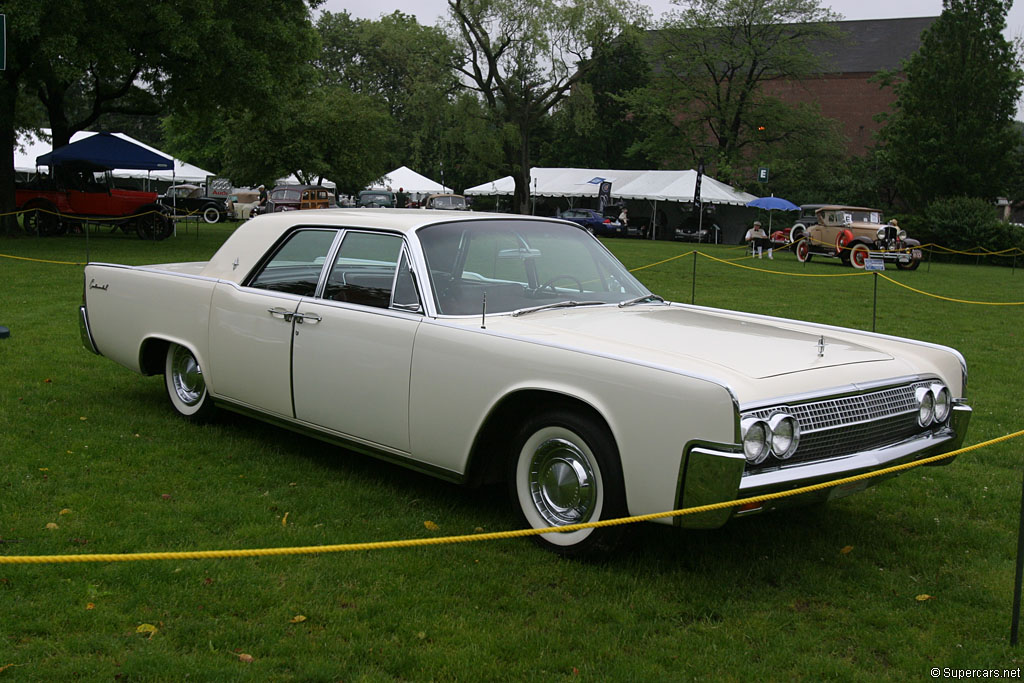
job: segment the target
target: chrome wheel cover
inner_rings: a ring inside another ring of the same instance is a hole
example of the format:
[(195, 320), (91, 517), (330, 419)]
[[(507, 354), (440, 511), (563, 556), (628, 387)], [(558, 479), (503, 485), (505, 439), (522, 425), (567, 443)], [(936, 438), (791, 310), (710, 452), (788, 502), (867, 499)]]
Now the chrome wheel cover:
[(528, 474), (528, 486), (536, 512), (552, 527), (586, 522), (590, 520), (597, 506), (598, 491), (597, 482), (589, 457), (575, 444), (562, 438), (552, 438), (541, 443), (532, 454)]
[(185, 347), (178, 346), (174, 352), (172, 362), (171, 377), (175, 394), (182, 403), (188, 406), (194, 406), (202, 400), (206, 392), (205, 383), (200, 366), (192, 354)]

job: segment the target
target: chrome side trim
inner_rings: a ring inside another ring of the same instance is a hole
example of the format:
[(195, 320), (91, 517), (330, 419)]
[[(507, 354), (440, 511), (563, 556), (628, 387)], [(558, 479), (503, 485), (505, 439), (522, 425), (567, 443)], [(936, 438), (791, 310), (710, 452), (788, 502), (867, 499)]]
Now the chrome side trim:
[(408, 453), (339, 433), (323, 429), (309, 423), (278, 415), (269, 414), (247, 405), (219, 397), (212, 397), (218, 406), (236, 413), (347, 449), (416, 471), (458, 484), (466, 483), (466, 474), (438, 467), (413, 459)]
[(94, 354), (101, 355), (93, 339), (89, 325), (86, 306), (84, 304), (79, 306), (79, 321), (80, 333), (83, 346)]

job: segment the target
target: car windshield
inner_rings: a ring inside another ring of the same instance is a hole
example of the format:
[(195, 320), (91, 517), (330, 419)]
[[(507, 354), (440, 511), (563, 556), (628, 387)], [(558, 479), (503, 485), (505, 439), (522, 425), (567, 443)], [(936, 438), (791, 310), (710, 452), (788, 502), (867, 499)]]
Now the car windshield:
[(300, 201), (301, 191), (298, 189), (289, 189), (274, 189), (271, 193), (271, 199), (277, 201)]
[(373, 203), (390, 203), (390, 196), (384, 193), (374, 194), (367, 193), (360, 195), (359, 200), (360, 204), (365, 205)]
[(444, 223), (421, 228), (418, 233), (429, 270), (437, 311), (443, 315), (479, 315), (483, 309), (485, 296), (487, 313), (504, 313), (562, 302), (595, 302), (615, 304), (651, 294), (595, 238), (582, 229), (565, 223), (530, 220), (489, 220), (481, 221)]
[(465, 209), (466, 207), (465, 199), (460, 196), (439, 196), (431, 199), (431, 207), (438, 209), (454, 209), (458, 210)]

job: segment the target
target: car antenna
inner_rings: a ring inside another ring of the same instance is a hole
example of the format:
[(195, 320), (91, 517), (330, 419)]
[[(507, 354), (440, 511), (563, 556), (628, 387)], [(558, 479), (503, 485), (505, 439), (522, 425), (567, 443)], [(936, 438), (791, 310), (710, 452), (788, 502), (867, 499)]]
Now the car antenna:
[(481, 329), (486, 329), (486, 290), (483, 294), (482, 302), (481, 325)]

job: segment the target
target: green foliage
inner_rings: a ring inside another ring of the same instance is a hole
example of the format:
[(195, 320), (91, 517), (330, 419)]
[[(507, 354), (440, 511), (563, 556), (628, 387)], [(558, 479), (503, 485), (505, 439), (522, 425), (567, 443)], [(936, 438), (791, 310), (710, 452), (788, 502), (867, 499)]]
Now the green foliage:
[[(973, 251), (982, 250), (997, 252), (1015, 248), (1024, 248), (1024, 242), (1020, 232), (1004, 221), (999, 220), (991, 203), (984, 199), (967, 197), (956, 197), (937, 200), (929, 205), (919, 220), (914, 220), (906, 226), (909, 231), (912, 226), (916, 231), (912, 234), (924, 243), (933, 243), (957, 251)], [(1000, 259), (1008, 263), (1008, 259)]]
[(681, 167), (692, 166), (697, 159), (705, 158), (710, 172), (724, 182), (743, 183), (740, 169), (749, 168), (755, 159), (777, 155), (780, 148), (800, 149), (822, 135), (829, 125), (809, 108), (787, 106), (771, 94), (771, 83), (778, 80), (798, 80), (820, 69), (820, 62), (810, 48), (811, 44), (836, 38), (837, 29), (829, 23), (838, 17), (815, 0), (692, 0), (667, 20), (651, 38), (651, 53), (655, 65), (650, 86), (633, 94), (630, 101), (643, 122), (645, 137), (635, 148), (654, 164)]
[(610, 41), (626, 26), (644, 19), (645, 14), (634, 0), (542, 0), (527, 3), (516, 0), (449, 0), (449, 36), (459, 49), (454, 67), (468, 88), (482, 98), (494, 129), (515, 128), (515, 139), (505, 138), (503, 146), (503, 170), (515, 178), (515, 206), (521, 212), (528, 212), (529, 170), (534, 161), (534, 136), (541, 132), (551, 111), (566, 98), (572, 87), (593, 69), (595, 62), (588, 59), (594, 47)]
[(896, 84), (895, 111), (882, 132), (882, 139), (890, 153), (900, 194), (913, 208), (921, 208), (937, 198), (964, 195), (993, 199), (1006, 191), (1011, 174), (1011, 156), (1021, 139), (1011, 125), (1024, 78), (1017, 49), (1002, 35), (1010, 0), (944, 0), (942, 14), (924, 34), (920, 50), (904, 64), (905, 80)]
[(641, 130), (625, 96), (630, 92), (646, 85), (650, 77), (650, 63), (645, 54), (640, 32), (628, 26), (625, 31), (610, 42), (596, 45), (590, 60), (593, 65), (552, 115), (551, 138), (540, 152), (540, 166), (599, 168), (646, 168), (646, 160), (629, 156), (629, 150), (638, 140)]

